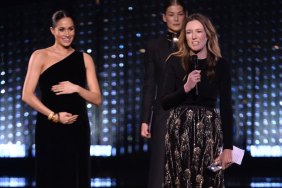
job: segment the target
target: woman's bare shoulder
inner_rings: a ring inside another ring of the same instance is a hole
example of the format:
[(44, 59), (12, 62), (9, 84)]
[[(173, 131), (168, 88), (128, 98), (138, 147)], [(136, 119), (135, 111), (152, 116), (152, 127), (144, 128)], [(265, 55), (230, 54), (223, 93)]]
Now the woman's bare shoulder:
[(84, 59), (88, 59), (93, 60), (91, 56), (87, 53), (83, 52), (83, 55)]
[(86, 66), (89, 64), (94, 64), (94, 61), (92, 57), (88, 54), (84, 52), (83, 53), (83, 58)]
[(31, 56), (31, 57), (36, 58), (45, 58), (48, 54), (48, 50), (49, 52), (48, 48), (43, 48), (45, 49), (38, 49), (33, 52)]

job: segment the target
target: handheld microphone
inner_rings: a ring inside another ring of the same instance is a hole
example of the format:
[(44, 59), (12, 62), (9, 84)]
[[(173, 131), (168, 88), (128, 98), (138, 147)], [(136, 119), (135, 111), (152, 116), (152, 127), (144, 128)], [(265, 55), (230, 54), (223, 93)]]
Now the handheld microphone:
[[(192, 64), (193, 66), (194, 64), (194, 70), (198, 70), (198, 59), (197, 55), (193, 55), (191, 56)], [(195, 92), (197, 96), (199, 95), (198, 90), (198, 84), (196, 84), (195, 88)]]

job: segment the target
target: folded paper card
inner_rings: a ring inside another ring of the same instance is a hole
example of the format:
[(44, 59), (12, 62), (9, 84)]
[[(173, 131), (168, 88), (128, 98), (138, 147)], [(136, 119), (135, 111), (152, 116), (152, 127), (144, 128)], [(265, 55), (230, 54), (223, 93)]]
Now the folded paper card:
[(243, 150), (235, 146), (233, 146), (232, 157), (233, 162), (239, 165), (241, 165), (242, 160), (245, 152), (245, 150)]

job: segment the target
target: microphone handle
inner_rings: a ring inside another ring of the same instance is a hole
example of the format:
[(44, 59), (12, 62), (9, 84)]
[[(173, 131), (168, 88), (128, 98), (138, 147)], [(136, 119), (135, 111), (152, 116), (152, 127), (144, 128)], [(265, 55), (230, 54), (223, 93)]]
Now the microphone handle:
[[(194, 63), (194, 67), (196, 71), (198, 68), (198, 58), (196, 58)], [(195, 87), (195, 93), (198, 97), (199, 94), (198, 89), (198, 84), (196, 84)]]

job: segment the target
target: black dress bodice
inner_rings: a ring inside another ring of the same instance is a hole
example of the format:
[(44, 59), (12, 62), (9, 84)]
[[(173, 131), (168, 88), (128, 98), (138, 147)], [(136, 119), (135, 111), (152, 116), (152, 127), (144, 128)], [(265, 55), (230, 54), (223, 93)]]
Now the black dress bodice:
[[(82, 53), (75, 50), (74, 52), (59, 62), (56, 63), (43, 72), (39, 80), (39, 85), (41, 93), (41, 99), (44, 105), (45, 105), (53, 111), (56, 112), (68, 112), (74, 114), (78, 114), (81, 119), (87, 120), (87, 113), (85, 100), (76, 93), (71, 94), (55, 95), (57, 94), (50, 90), (52, 86), (57, 84), (63, 81), (69, 81), (73, 83), (82, 87), (85, 87), (86, 83), (86, 75), (84, 62)], [(46, 119), (45, 115), (43, 119)]]

